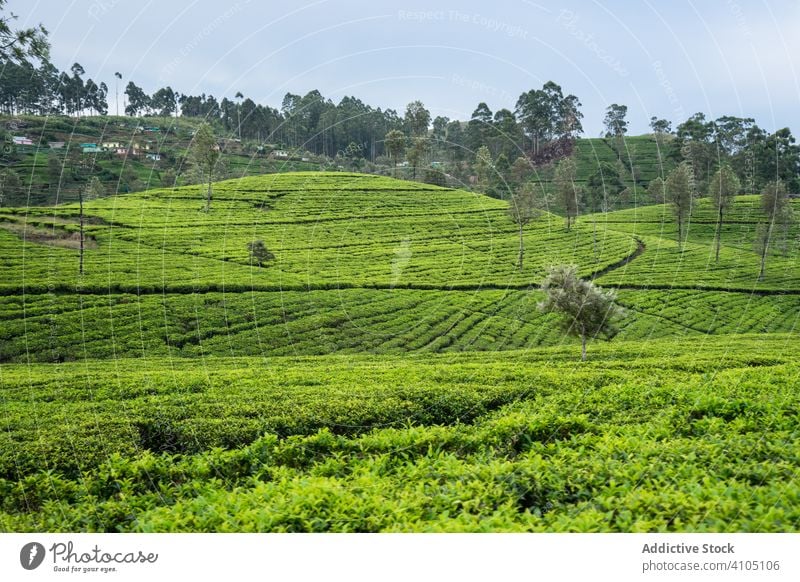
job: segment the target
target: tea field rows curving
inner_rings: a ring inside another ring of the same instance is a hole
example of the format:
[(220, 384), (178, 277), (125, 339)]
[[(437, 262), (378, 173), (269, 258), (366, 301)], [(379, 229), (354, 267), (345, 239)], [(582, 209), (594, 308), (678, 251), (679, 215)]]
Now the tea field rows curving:
[[(796, 228), (772, 246), (765, 278), (759, 282), (753, 239), (761, 218), (756, 197), (739, 196), (723, 232), (720, 262), (713, 261), (714, 215), (706, 200), (697, 200), (684, 248), (678, 248), (671, 211), (659, 205), (583, 217), (567, 232), (560, 217), (545, 212), (524, 229), (524, 269), (517, 269), (518, 233), (502, 201), (467, 192), (355, 173), (296, 173), (243, 178), (215, 184), (211, 212), (205, 213), (199, 187), (161, 189), (86, 202), (85, 274), (77, 274), (77, 206), (0, 209), (0, 500), (0, 530), (16, 531), (798, 531), (798, 334), (800, 290)], [(539, 286), (548, 265), (572, 262), (603, 287), (614, 288), (626, 315), (614, 342), (592, 342), (587, 363), (577, 362), (578, 347), (553, 316), (538, 313)], [(250, 264), (247, 243), (261, 239), (276, 258), (261, 267)]]

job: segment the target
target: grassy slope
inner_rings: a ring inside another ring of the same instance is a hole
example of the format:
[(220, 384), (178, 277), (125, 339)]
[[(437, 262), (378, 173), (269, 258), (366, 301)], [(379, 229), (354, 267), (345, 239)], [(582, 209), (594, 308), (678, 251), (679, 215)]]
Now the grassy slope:
[[(797, 499), (796, 321), (800, 310), (795, 255), (772, 257), (765, 281), (756, 283), (751, 242), (756, 216), (752, 198), (740, 198), (725, 234), (721, 266), (710, 265), (709, 211), (700, 201), (684, 253), (678, 253), (669, 216), (661, 206), (613, 213), (566, 233), (557, 218), (546, 215), (526, 230), (527, 260), (522, 275), (513, 268), (517, 238), (500, 202), (482, 196), (370, 176), (299, 174), (244, 179), (217, 185), (212, 213), (203, 214), (197, 188), (153, 191), (92, 202), (87, 208), (98, 247), (88, 252), (82, 295), (74, 294), (76, 250), (38, 245), (0, 229), (4, 278), (0, 303), (0, 360), (23, 362), (0, 366), (0, 393), (3, 399), (0, 529), (117, 530), (674, 530), (783, 531), (800, 529)], [(599, 278), (605, 286), (623, 285), (618, 299), (629, 311), (619, 341), (590, 346), (591, 363), (576, 366), (572, 341), (534, 310), (539, 293), (527, 289), (554, 260), (580, 263), (585, 274), (613, 265), (636, 250), (636, 236), (647, 244), (643, 254)], [(0, 220), (74, 231), (74, 206), (4, 213)], [(248, 266), (243, 245), (261, 237), (278, 258), (264, 270)], [(28, 361), (85, 360), (77, 363), (26, 365)]]
[[(558, 262), (578, 263), (586, 275), (616, 264), (636, 250), (637, 238), (646, 244), (644, 254), (599, 278), (601, 285), (621, 285), (620, 299), (630, 312), (622, 328), (622, 339), (762, 331), (792, 331), (796, 323), (800, 294), (779, 295), (800, 290), (795, 249), (786, 257), (773, 253), (765, 281), (756, 281), (758, 257), (749, 249), (758, 218), (752, 197), (741, 197), (731, 213), (719, 265), (712, 262), (713, 227), (706, 201), (699, 201), (684, 252), (678, 252), (671, 215), (664, 206), (651, 206), (581, 219), (577, 228), (567, 233), (558, 218), (548, 214), (526, 228), (526, 266), (521, 274), (515, 267), (518, 239), (501, 201), (470, 193), (366, 175), (297, 173), (247, 178), (217, 184), (211, 213), (203, 213), (198, 187), (150, 191), (88, 202), (87, 211), (94, 223), (87, 228), (97, 247), (86, 252), (86, 273), (79, 283), (84, 295), (78, 297), (77, 250), (21, 241), (18, 235), (0, 228), (0, 260), (5, 276), (0, 285), (1, 361), (59, 361), (101, 357), (133, 357), (145, 355), (264, 355), (513, 349), (571, 341), (534, 309), (539, 296), (527, 288), (540, 281), (547, 265)], [(75, 232), (75, 205), (64, 205), (54, 209), (25, 209), (0, 212), (0, 226), (30, 224), (43, 231)], [(277, 257), (267, 268), (250, 267), (245, 244), (262, 238)], [(703, 293), (703, 287), (727, 291)]]
[[(621, 144), (622, 149), (621, 156), (617, 152), (617, 144), (613, 138), (582, 138), (575, 141), (574, 157), (576, 164), (576, 183), (584, 187), (588, 179), (598, 168), (601, 163), (607, 163), (622, 168), (621, 178), (625, 184), (633, 193), (632, 199), (627, 204), (636, 205), (649, 204), (649, 199), (646, 190), (650, 181), (659, 176), (666, 176), (676, 163), (668, 156), (670, 144), (659, 144), (651, 135), (627, 136)], [(553, 169), (545, 168), (538, 172), (536, 178), (548, 193), (552, 191)], [(556, 198), (555, 205), (559, 204)]]

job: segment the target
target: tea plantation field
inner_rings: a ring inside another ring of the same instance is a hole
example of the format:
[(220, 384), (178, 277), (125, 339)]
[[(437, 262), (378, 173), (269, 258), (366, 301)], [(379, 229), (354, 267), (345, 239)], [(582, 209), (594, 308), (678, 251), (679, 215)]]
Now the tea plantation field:
[[(729, 213), (719, 264), (714, 259), (714, 214), (706, 200), (697, 200), (685, 245), (679, 249), (669, 208), (654, 205), (582, 218), (567, 232), (560, 217), (545, 212), (524, 229), (525, 261), (517, 269), (518, 233), (502, 201), (468, 192), (354, 173), (295, 173), (243, 178), (216, 184), (209, 213), (198, 186), (142, 192), (86, 202), (85, 274), (78, 274), (78, 205), (0, 209), (0, 531), (800, 531), (798, 318), (800, 314), (799, 230), (792, 229), (773, 245), (763, 281), (752, 243), (761, 218), (756, 196), (740, 196)], [(616, 292), (627, 314), (614, 342), (591, 342), (588, 362), (580, 363), (578, 341), (564, 334), (555, 317), (538, 313), (539, 286), (548, 265), (577, 263), (581, 274)], [(246, 245), (260, 239), (276, 257), (262, 266), (251, 264)]]
[(4, 530), (111, 531), (796, 531), (800, 523), (797, 430), (800, 413), (796, 338), (787, 334), (702, 337), (688, 345), (679, 339), (598, 345), (589, 364), (577, 365), (572, 347), (523, 351), (412, 356), (328, 356), (287, 359), (240, 358), (115, 360), (49, 365), (3, 365), (4, 414), (0, 464), (1, 526)]

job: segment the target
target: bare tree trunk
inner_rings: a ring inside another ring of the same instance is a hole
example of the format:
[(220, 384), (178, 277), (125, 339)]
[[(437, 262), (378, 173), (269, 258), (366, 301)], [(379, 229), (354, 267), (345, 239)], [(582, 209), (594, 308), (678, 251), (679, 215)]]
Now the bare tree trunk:
[(209, 212), (210, 211), (210, 207), (212, 195), (212, 187), (211, 176), (209, 173), (209, 177), (207, 185), (206, 201), (205, 212)]
[(587, 350), (586, 347), (587, 342), (586, 340), (586, 336), (585, 332), (581, 334), (582, 344), (582, 361), (586, 361)]
[(719, 263), (719, 258), (721, 242), (721, 230), (723, 218), (723, 211), (721, 203), (719, 206), (718, 218), (716, 232), (715, 237), (716, 241), (715, 262)]
[(521, 222), (519, 225), (519, 244), (518, 265), (518, 269), (521, 273), (523, 266), (524, 248), (523, 226)]
[(84, 224), (83, 201), (83, 190), (81, 187), (79, 190), (79, 242), (80, 246), (79, 255), (79, 275), (83, 275), (84, 269), (83, 270), (84, 260), (84, 243), (85, 239), (84, 234)]
[(769, 243), (771, 237), (772, 225), (772, 221), (765, 230), (764, 237), (761, 242), (760, 270), (758, 277), (758, 281), (762, 281), (764, 277), (765, 273), (766, 260), (768, 251)]

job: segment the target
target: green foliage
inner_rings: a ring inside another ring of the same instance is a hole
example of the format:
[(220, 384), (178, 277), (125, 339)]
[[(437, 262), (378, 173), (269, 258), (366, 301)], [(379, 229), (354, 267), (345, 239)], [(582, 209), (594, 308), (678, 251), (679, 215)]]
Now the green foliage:
[(202, 124), (195, 134), (190, 147), (189, 159), (195, 169), (202, 178), (202, 183), (207, 184), (206, 195), (205, 211), (209, 212), (212, 195), (212, 183), (216, 166), (220, 158), (220, 150), (210, 124)]
[(366, 357), (289, 360), (207, 360), (207, 370), (198, 370), (191, 361), (119, 361), (113, 372), (102, 364), (3, 367), (3, 391), (10, 397), (3, 440), (17, 445), (3, 447), (5, 475), (0, 481), (0, 526), (5, 531), (262, 531), (266, 532), (435, 531), (794, 532), (800, 528), (797, 466), (800, 461), (792, 436), (797, 424), (795, 338), (739, 337), (704, 342), (702, 353), (671, 341), (598, 346), (594, 360), (576, 370), (568, 348), (504, 355), (493, 354), (382, 360)]
[(692, 183), (691, 171), (687, 163), (678, 166), (670, 172), (665, 183), (665, 188), (666, 196), (672, 207), (677, 225), (677, 239), (679, 247), (683, 246), (685, 239), (685, 225), (691, 213), (694, 194)]
[(610, 105), (607, 109), (604, 120), (604, 124), (607, 131), (606, 136), (620, 138), (626, 134), (628, 129), (628, 122), (626, 118), (628, 108), (624, 105), (615, 104)]
[(598, 165), (596, 170), (588, 179), (586, 183), (586, 200), (589, 210), (594, 213), (601, 212), (606, 212), (614, 208), (618, 199), (618, 195), (626, 187), (615, 164), (603, 162)]
[(101, 198), (105, 196), (105, 191), (102, 184), (99, 179), (94, 175), (89, 181), (86, 188), (84, 199), (86, 201), (90, 201), (96, 199)]
[(392, 159), (396, 175), (396, 168), (398, 160), (405, 153), (406, 147), (406, 138), (404, 133), (399, 130), (392, 130), (385, 135), (385, 146), (388, 154)]
[(421, 101), (413, 101), (407, 105), (405, 113), (405, 123), (411, 136), (415, 137), (426, 136), (431, 119), (430, 112), (426, 109)]
[(782, 241), (784, 248), (784, 254), (786, 254), (786, 239), (793, 219), (793, 215), (785, 184), (781, 180), (767, 184), (761, 192), (761, 208), (764, 215), (764, 221), (759, 224), (755, 243), (756, 251), (761, 258), (758, 280), (763, 280), (765, 274), (766, 264), (769, 248), (774, 239), (778, 238)]
[(477, 174), (478, 181), (480, 186), (485, 189), (489, 179), (493, 166), (493, 161), (491, 153), (488, 147), (482, 145), (477, 151), (475, 155), (475, 170)]
[(575, 161), (571, 158), (566, 158), (557, 163), (554, 180), (554, 186), (564, 212), (566, 220), (566, 226), (569, 231), (573, 220), (576, 218), (581, 202), (582, 193), (576, 184), (577, 168)]
[(49, 55), (49, 44), (47, 38), (48, 31), (41, 25), (29, 28), (13, 29), (11, 23), (18, 18), (15, 14), (6, 11), (7, 0), (0, 0), (0, 61), (15, 63), (25, 63), (30, 59), (47, 59)]
[[(215, 213), (199, 212), (196, 187), (173, 187), (86, 202), (86, 231), (97, 246), (86, 250), (87, 275), (75, 277), (76, 249), (58, 245), (78, 231), (76, 204), (43, 209), (4, 207), (0, 213), (0, 379), (4, 424), (0, 436), (0, 528), (16, 531), (797, 531), (797, 457), (791, 436), (796, 424), (796, 326), (800, 303), (800, 274), (795, 263), (796, 224), (787, 224), (788, 257), (770, 245), (770, 270), (761, 282), (755, 280), (759, 257), (749, 252), (764, 216), (758, 196), (738, 196), (726, 210), (719, 263), (708, 260), (718, 214), (710, 199), (697, 200), (681, 252), (674, 239), (675, 222), (665, 206), (640, 207), (582, 219), (568, 232), (546, 211), (528, 221), (523, 233), (527, 259), (522, 273), (516, 269), (519, 227), (508, 220), (508, 204), (479, 194), (381, 177), (340, 172), (280, 174), (215, 183)], [(557, 326), (559, 316), (534, 309), (546, 295), (535, 287), (553, 262), (589, 264), (576, 275), (619, 290), (616, 302), (628, 311), (613, 345), (593, 344), (591, 361), (575, 368), (576, 341)], [(259, 240), (277, 256), (267, 269), (253, 269), (249, 243)], [(526, 184), (521, 190), (545, 194), (541, 184)]]
[(445, 187), (447, 186), (447, 180), (446, 176), (443, 171), (436, 168), (427, 168), (424, 173), (423, 182), (427, 184), (431, 184), (436, 186)]
[(666, 187), (664, 180), (659, 175), (648, 184), (647, 191), (650, 203), (655, 204), (663, 204), (667, 202)]
[(733, 202), (735, 196), (738, 194), (741, 187), (738, 178), (729, 165), (722, 165), (714, 175), (710, 181), (708, 194), (713, 204), (718, 210), (718, 214), (717, 227), (715, 235), (715, 260), (719, 262), (719, 255), (721, 244), (721, 232), (724, 221), (724, 215)]
[(582, 360), (586, 360), (586, 343), (588, 339), (594, 339), (601, 335), (610, 340), (618, 333), (618, 321), (624, 315), (624, 311), (615, 304), (616, 294), (612, 291), (605, 291), (596, 287), (592, 282), (579, 278), (577, 266), (560, 265), (551, 268), (542, 285), (542, 290), (545, 294), (545, 300), (539, 304), (539, 309), (546, 313), (555, 313), (561, 316), (562, 326), (567, 333), (582, 338)]
[(264, 264), (275, 259), (274, 254), (269, 251), (266, 247), (263, 240), (258, 240), (248, 243), (247, 247), (250, 257), (250, 262), (260, 267), (264, 266)]
[(406, 156), (412, 167), (412, 179), (416, 179), (417, 169), (419, 166), (430, 152), (430, 144), (427, 137), (414, 137), (411, 147), (407, 151)]

